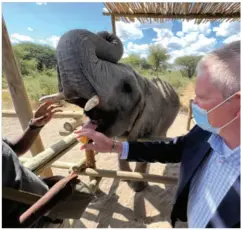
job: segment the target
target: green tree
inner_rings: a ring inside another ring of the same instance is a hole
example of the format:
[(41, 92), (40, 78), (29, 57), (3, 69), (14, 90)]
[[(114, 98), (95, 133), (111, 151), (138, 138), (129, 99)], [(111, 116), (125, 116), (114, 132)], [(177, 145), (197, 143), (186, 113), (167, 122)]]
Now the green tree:
[(157, 44), (156, 44), (149, 46), (149, 51), (148, 62), (152, 65), (154, 72), (155, 70), (158, 75), (158, 71), (163, 70), (166, 68), (166, 63), (170, 56), (169, 55), (166, 49)]
[(42, 71), (46, 68), (49, 69), (55, 68), (56, 64), (56, 60), (55, 51), (54, 49), (48, 46), (41, 45), (32, 43), (20, 43), (18, 44), (13, 46), (13, 49), (17, 60), (20, 66), (21, 72), (23, 75), (27, 75), (34, 70), (37, 71)]
[(202, 57), (203, 56), (183, 56), (181, 57), (180, 57), (175, 60), (175, 64), (179, 65), (181, 68), (180, 72), (181, 72), (182, 75), (188, 77), (188, 78), (192, 78), (196, 72), (196, 67), (199, 61)]
[(131, 54), (127, 57), (122, 59), (121, 62), (122, 63), (127, 64), (133, 67), (133, 68), (138, 67), (140, 67), (142, 62), (142, 60), (139, 55), (135, 54)]
[(146, 69), (150, 69), (151, 67), (151, 66), (148, 62), (146, 58), (141, 58), (141, 63), (140, 64), (141, 68)]

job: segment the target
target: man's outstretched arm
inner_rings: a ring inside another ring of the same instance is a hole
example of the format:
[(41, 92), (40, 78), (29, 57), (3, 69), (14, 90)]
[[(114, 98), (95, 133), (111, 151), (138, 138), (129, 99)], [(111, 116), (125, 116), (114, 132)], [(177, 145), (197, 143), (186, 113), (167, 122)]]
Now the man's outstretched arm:
[(53, 114), (57, 112), (58, 112), (62, 111), (56, 108), (61, 107), (57, 105), (50, 105), (53, 103), (47, 102), (43, 104), (37, 109), (33, 119), (31, 120), (31, 124), (26, 128), (23, 134), (11, 142), (10, 145), (14, 152), (19, 156), (25, 153), (30, 149), (37, 137), (42, 127), (46, 124), (51, 120)]
[(183, 149), (187, 147), (189, 142), (191, 146), (194, 142), (192, 141), (198, 136), (194, 134), (198, 134), (201, 130), (196, 126), (186, 135), (174, 138), (167, 142), (162, 141), (148, 142), (117, 142), (108, 137), (101, 133), (89, 128), (83, 128), (79, 130), (75, 131), (78, 141), (82, 137), (86, 137), (94, 142), (82, 145), (80, 149), (93, 150), (99, 152), (105, 153), (110, 152), (115, 152), (119, 154), (121, 159), (125, 159), (129, 161), (146, 162), (176, 163), (181, 161)]

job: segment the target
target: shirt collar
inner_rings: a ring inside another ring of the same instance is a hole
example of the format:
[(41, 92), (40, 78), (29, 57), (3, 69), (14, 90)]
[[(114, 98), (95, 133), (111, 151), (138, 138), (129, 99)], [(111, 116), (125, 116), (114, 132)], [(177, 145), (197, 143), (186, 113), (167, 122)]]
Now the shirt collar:
[(234, 155), (239, 157), (240, 153), (240, 146), (238, 146), (234, 149), (231, 149), (227, 146), (222, 137), (216, 134), (212, 134), (208, 141), (208, 142), (213, 150), (216, 152), (222, 157), (226, 158), (226, 159), (230, 157), (230, 156), (234, 156)]

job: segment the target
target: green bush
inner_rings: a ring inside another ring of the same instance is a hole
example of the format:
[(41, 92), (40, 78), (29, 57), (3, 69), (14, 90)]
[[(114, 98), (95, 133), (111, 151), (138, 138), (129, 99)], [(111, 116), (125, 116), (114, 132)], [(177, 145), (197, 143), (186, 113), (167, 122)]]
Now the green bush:
[[(158, 73), (158, 77), (170, 83), (181, 96), (182, 92), (191, 80), (188, 78), (181, 75), (180, 71), (163, 71)], [(156, 77), (156, 72), (152, 70), (147, 70), (139, 68), (134, 70), (140, 74), (140, 75), (147, 78), (151, 80), (152, 79)]]
[(7, 89), (8, 87), (8, 85), (6, 79), (2, 73), (2, 89)]
[(56, 93), (58, 91), (57, 86), (58, 85), (57, 81), (57, 77), (52, 76), (42, 75), (38, 73), (36, 73), (35, 77), (30, 76), (26, 76), (24, 79), (24, 83), (29, 97), (30, 97), (31, 100), (36, 101), (40, 100), (38, 99), (44, 95)]

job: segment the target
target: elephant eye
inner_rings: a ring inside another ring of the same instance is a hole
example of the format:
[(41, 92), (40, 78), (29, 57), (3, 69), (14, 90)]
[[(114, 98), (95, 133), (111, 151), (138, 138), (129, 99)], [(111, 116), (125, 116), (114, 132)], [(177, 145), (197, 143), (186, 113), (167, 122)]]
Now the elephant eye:
[(122, 92), (127, 93), (131, 93), (132, 91), (131, 85), (129, 83), (125, 82), (124, 83), (122, 87)]

